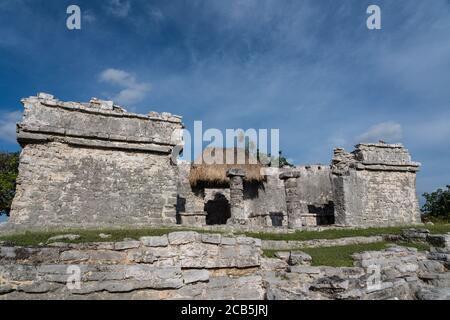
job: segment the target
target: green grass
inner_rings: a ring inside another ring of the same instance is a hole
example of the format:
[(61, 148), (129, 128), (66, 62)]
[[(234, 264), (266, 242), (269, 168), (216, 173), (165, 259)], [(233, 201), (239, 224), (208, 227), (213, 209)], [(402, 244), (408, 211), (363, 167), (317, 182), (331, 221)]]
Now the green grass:
[[(63, 240), (62, 242), (76, 243), (121, 241), (126, 238), (138, 240), (140, 237), (147, 236), (160, 236), (175, 231), (183, 231), (192, 230), (194, 229), (168, 228), (144, 228), (140, 229), (113, 229), (91, 230), (83, 230), (73, 229), (61, 231), (43, 232), (28, 232), (0, 237), (0, 241), (4, 241), (15, 245), (26, 246), (35, 246), (41, 243), (45, 244), (50, 237), (66, 234), (73, 234), (80, 235), (79, 239), (73, 241)], [(103, 239), (98, 235), (102, 233), (111, 235), (111, 237)], [(201, 230), (194, 230), (200, 232), (205, 232)]]
[[(0, 241), (5, 241), (14, 245), (29, 246), (35, 246), (41, 243), (46, 243), (49, 238), (57, 235), (66, 234), (79, 234), (81, 238), (70, 242), (75, 243), (93, 242), (120, 241), (125, 238), (138, 239), (143, 236), (156, 236), (166, 234), (175, 231), (193, 231), (202, 232), (221, 233), (221, 231), (212, 231), (199, 228), (168, 228), (143, 228), (82, 230), (73, 229), (48, 232), (28, 232), (0, 237)], [(320, 239), (334, 239), (359, 236), (371, 236), (387, 234), (400, 234), (403, 230), (409, 226), (403, 226), (401, 227), (389, 227), (377, 228), (355, 229), (330, 229), (322, 231), (297, 231), (293, 233), (255, 233), (249, 232), (243, 233), (247, 236), (258, 238), (265, 240), (293, 240), (300, 241)], [(432, 233), (445, 233), (450, 232), (450, 224), (436, 224), (432, 226), (428, 225), (425, 228), (429, 229)], [(100, 233), (110, 234), (111, 238), (103, 239), (99, 237)]]
[[(352, 254), (366, 251), (378, 251), (386, 249), (390, 242), (376, 242), (378, 243), (362, 244), (358, 244), (342, 246), (298, 249), (312, 256), (312, 266), (348, 267), (353, 266), (353, 260), (351, 257)], [(414, 247), (421, 251), (429, 249), (429, 246), (425, 244), (415, 243), (396, 243), (399, 245), (410, 247)], [(268, 257), (274, 257), (275, 252), (280, 251), (294, 251), (295, 249), (289, 250), (264, 250), (264, 255)]]
[[(254, 233), (250, 232), (244, 233), (248, 236), (262, 239), (263, 240), (274, 240), (297, 241), (302, 241), (320, 239), (334, 239), (361, 236), (373, 236), (387, 234), (401, 234), (402, 230), (408, 228), (419, 228), (416, 226), (401, 226), (399, 227), (383, 227), (377, 228), (355, 229), (330, 229), (322, 231), (297, 231), (293, 233), (286, 234), (278, 233)], [(445, 233), (450, 232), (450, 224), (436, 224), (432, 226), (428, 225), (424, 227), (429, 229), (431, 233)]]

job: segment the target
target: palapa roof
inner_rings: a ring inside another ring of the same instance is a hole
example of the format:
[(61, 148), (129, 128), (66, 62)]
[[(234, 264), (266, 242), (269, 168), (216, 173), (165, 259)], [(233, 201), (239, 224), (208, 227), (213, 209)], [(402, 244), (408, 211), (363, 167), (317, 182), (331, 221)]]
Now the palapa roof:
[[(264, 180), (264, 176), (261, 173), (262, 164), (258, 162), (255, 156), (250, 154), (247, 150), (235, 148), (216, 148), (210, 147), (205, 149), (201, 155), (192, 164), (189, 176), (189, 181), (192, 186), (195, 186), (200, 184), (217, 185), (225, 185), (229, 184), (229, 179), (226, 174), (227, 170), (233, 168), (243, 169), (245, 172), (244, 180), (250, 182), (258, 182)], [(220, 161), (219, 164), (215, 162)]]

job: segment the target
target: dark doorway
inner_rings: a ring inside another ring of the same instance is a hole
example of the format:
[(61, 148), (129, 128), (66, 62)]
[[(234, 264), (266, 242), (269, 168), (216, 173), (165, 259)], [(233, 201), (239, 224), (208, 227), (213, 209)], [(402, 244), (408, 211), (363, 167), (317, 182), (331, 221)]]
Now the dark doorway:
[(227, 221), (231, 216), (230, 204), (224, 195), (219, 193), (216, 193), (213, 200), (208, 201), (205, 205), (205, 211), (207, 212), (206, 221), (206, 225), (211, 225), (226, 224)]
[(334, 204), (331, 200), (327, 204), (319, 205), (308, 205), (308, 209), (309, 213), (313, 213), (317, 215), (317, 225), (331, 225), (335, 223), (334, 210)]
[(273, 228), (274, 227), (282, 227), (283, 217), (283, 213), (281, 212), (271, 212), (270, 215), (271, 220)]

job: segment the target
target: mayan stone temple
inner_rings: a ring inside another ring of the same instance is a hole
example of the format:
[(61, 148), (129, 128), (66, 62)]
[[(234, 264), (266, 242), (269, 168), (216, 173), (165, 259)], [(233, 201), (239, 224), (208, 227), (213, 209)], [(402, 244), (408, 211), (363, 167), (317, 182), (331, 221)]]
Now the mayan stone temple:
[[(22, 121), (17, 124), (17, 138), (22, 147), (16, 192), (9, 221), (0, 225), (0, 300), (42, 299), (143, 300), (369, 300), (450, 299), (450, 234), (436, 234), (422, 225), (416, 195), (416, 174), (421, 164), (412, 161), (408, 152), (401, 144), (373, 143), (358, 144), (352, 153), (337, 147), (329, 164), (278, 168), (263, 164), (261, 158), (242, 148), (206, 147), (192, 163), (178, 158), (183, 149), (182, 118), (168, 113), (141, 115), (129, 112), (111, 102), (93, 98), (89, 103), (63, 102), (48, 94), (42, 93), (22, 100), (25, 110)], [(400, 226), (395, 228), (367, 228), (381, 226)], [(222, 161), (211, 162), (211, 157)]]
[[(110, 101), (104, 101), (93, 98), (89, 103), (62, 102), (47, 93), (22, 100), (25, 110), (22, 121), (18, 125), (17, 138), (22, 147), (16, 193), (8, 226), (19, 229), (46, 229), (56, 227), (79, 227), (183, 225), (194, 226), (219, 225), (244, 227), (248, 229), (269, 228), (299, 229), (324, 225), (351, 226), (388, 226), (420, 223), (420, 218), (415, 183), (420, 164), (412, 161), (408, 152), (401, 144), (359, 144), (351, 153), (336, 148), (330, 165), (315, 165), (279, 168), (266, 167), (261, 164), (195, 164), (174, 160), (172, 156), (174, 149), (182, 145), (180, 130), (183, 126), (181, 117), (167, 113), (142, 115), (128, 112)], [(225, 149), (208, 150), (204, 152), (222, 152), (228, 154)]]

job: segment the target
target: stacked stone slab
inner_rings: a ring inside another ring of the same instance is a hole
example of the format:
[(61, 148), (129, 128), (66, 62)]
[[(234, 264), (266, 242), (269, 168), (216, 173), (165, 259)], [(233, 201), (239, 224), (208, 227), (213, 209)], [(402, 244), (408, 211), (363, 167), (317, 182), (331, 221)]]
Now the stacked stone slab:
[(351, 226), (375, 226), (404, 225), (420, 223), (420, 214), (416, 192), (416, 174), (421, 164), (412, 161), (408, 151), (400, 144), (393, 144), (377, 143), (375, 144), (360, 144), (356, 146), (356, 150), (351, 153), (347, 153), (342, 149), (336, 149), (332, 163), (332, 179), (335, 209), (335, 220), (336, 224)]
[(231, 213), (231, 217), (228, 222), (231, 224), (245, 224), (248, 219), (245, 215), (244, 206), (244, 184), (243, 179), (245, 176), (245, 171), (241, 169), (229, 169), (226, 176), (230, 178), (230, 197)]
[[(358, 144), (355, 151), (349, 153), (336, 148), (331, 166), (319, 165), (300, 166), (293, 168), (277, 168), (263, 167), (260, 172), (264, 179), (255, 184), (244, 180), (245, 172), (233, 167), (229, 172), (230, 186), (191, 186), (189, 180), (190, 163), (174, 163), (172, 154), (182, 149), (181, 130), (183, 126), (180, 117), (167, 113), (142, 115), (128, 112), (111, 101), (105, 101), (94, 98), (88, 103), (63, 102), (48, 94), (22, 99), (25, 109), (23, 120), (18, 124), (17, 139), (22, 146), (16, 192), (7, 228), (0, 224), (0, 229), (44, 229), (64, 227), (146, 226), (177, 223), (186, 225), (225, 224), (249, 228), (277, 227), (299, 229), (305, 226), (330, 225), (358, 226), (403, 225), (420, 223), (420, 216), (416, 194), (415, 181), (420, 164), (411, 161), (410, 153), (400, 144)], [(210, 201), (220, 194), (220, 201)], [(214, 204), (207, 208), (208, 201)]]
[(17, 192), (13, 202), (9, 225), (27, 229), (60, 226), (68, 227), (118, 225), (144, 225), (176, 222), (177, 171), (175, 166), (170, 163), (172, 150), (179, 142), (178, 130), (182, 128), (181, 118), (167, 113), (142, 115), (127, 112), (112, 102), (93, 99), (88, 103), (62, 102), (47, 93), (21, 100), (25, 108), (23, 119), (18, 125), (18, 140), (23, 148), (20, 158), (19, 175), (17, 181)]
[(286, 196), (288, 200), (290, 215), (290, 225), (295, 228), (306, 226), (328, 225), (334, 223), (334, 215), (333, 196), (331, 180), (331, 171), (330, 166), (324, 165), (308, 165), (306, 166), (298, 166), (294, 168), (287, 169), (280, 175), (280, 179), (285, 180)]
[(56, 243), (43, 247), (33, 248), (0, 246), (0, 300), (5, 299), (232, 299), (264, 299), (264, 290), (261, 276), (254, 272), (259, 268), (261, 252), (261, 240), (245, 237), (226, 237), (219, 234), (201, 234), (194, 232), (174, 232), (167, 235), (146, 237), (135, 240), (112, 242), (76, 244)]
[[(244, 219), (235, 220), (238, 226), (242, 227), (258, 229), (276, 227), (279, 229), (287, 228), (287, 221), (285, 193), (285, 188), (283, 180), (278, 179), (281, 172), (285, 169), (270, 167), (262, 169), (261, 174), (264, 175), (264, 180), (259, 183), (251, 183), (243, 181), (242, 187), (238, 182), (238, 188), (233, 190), (233, 195), (237, 195), (236, 199), (240, 204), (235, 207), (241, 212), (239, 213)], [(177, 209), (178, 221), (180, 224), (192, 226), (205, 226), (207, 215), (206, 208), (208, 201), (214, 200), (218, 196), (226, 200), (231, 206), (231, 191), (229, 186), (216, 186), (212, 185), (198, 186), (192, 186), (189, 181), (189, 176), (191, 167), (191, 163), (184, 161), (178, 161), (178, 202)]]
[(274, 253), (274, 259), (262, 256), (261, 240), (247, 237), (189, 232), (172, 232), (167, 235), (142, 237), (138, 240), (131, 239), (115, 242), (79, 243), (55, 243), (34, 247), (22, 247), (0, 244), (0, 299), (271, 299), (359, 299), (450, 299), (450, 274), (448, 268), (448, 256), (434, 254), (448, 252), (450, 235), (430, 235), (426, 241), (435, 246), (429, 252), (393, 245), (384, 250), (362, 252), (353, 255), (354, 267), (310, 266), (315, 258), (297, 250)]

